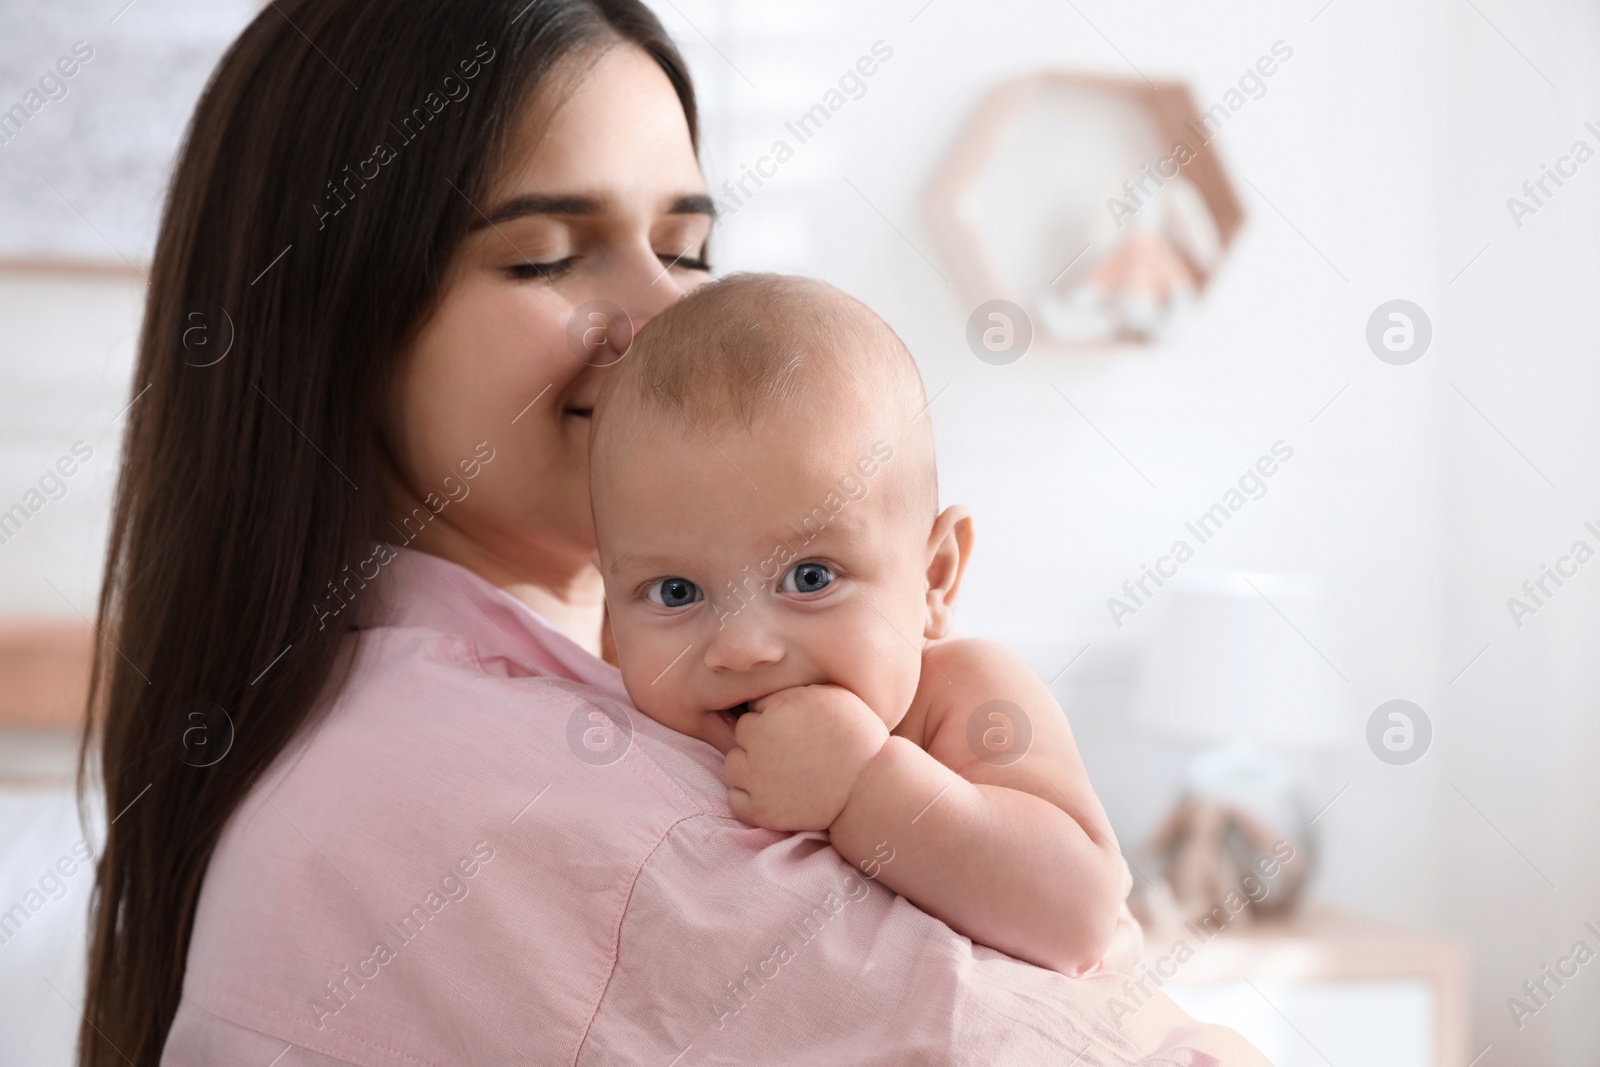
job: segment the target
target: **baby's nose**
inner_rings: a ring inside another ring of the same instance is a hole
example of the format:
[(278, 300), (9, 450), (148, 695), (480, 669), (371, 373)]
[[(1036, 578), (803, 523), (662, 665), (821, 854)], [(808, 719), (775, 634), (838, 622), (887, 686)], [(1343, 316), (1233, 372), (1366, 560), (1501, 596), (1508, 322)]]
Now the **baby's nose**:
[(758, 613), (747, 605), (744, 611), (722, 615), (707, 647), (705, 663), (710, 669), (725, 671), (747, 671), (779, 662), (784, 656), (784, 645), (780, 635), (758, 618)]

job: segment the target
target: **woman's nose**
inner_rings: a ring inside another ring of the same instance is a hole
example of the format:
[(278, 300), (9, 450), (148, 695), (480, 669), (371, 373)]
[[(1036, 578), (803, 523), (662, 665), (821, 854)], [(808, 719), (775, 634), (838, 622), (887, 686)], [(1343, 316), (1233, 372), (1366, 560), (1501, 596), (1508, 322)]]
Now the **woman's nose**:
[(759, 619), (752, 607), (746, 606), (743, 611), (726, 613), (718, 618), (718, 628), (713, 633), (705, 654), (705, 665), (713, 670), (724, 671), (749, 671), (781, 661), (784, 655), (784, 646), (781, 638)]
[(620, 360), (630, 349), (637, 326), (632, 314), (623, 306), (609, 299), (590, 300), (573, 311), (568, 327), (568, 340), (573, 352), (591, 366), (606, 367)]
[(670, 268), (647, 242), (644, 247), (628, 257), (626, 268), (620, 272), (615, 284), (617, 295), (613, 297), (627, 313), (631, 327), (625, 340), (631, 343), (632, 332), (642, 328), (648, 321), (673, 304), (690, 289), (708, 279), (707, 275)]

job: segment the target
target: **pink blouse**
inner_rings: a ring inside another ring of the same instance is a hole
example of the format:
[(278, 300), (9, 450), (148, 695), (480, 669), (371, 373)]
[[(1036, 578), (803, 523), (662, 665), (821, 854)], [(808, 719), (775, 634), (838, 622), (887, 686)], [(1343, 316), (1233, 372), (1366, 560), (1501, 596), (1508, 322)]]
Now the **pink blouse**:
[(666, 1067), (706, 1064), (1266, 1065), (1266, 1061), (1232, 1032), (1195, 1023), (1164, 998), (1125, 992), (1122, 974), (1072, 980), (974, 944), (852, 868), (816, 833), (788, 835), (744, 826), (727, 809), (720, 754), (631, 710), (617, 670), (588, 654), (521, 603), (460, 566), (403, 548), (369, 589), (368, 626), (349, 638), (350, 675), (325, 716), (280, 758), (233, 817), (210, 862), (190, 943), (183, 997), (161, 1061), (165, 1067), (298, 1067), (302, 1065), (637, 1064)]

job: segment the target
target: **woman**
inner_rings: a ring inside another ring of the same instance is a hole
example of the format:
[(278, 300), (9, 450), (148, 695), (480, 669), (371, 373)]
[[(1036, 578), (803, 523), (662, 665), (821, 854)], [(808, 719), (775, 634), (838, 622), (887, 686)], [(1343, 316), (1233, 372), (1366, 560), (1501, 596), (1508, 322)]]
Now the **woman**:
[[(715, 751), (634, 714), (601, 649), (603, 611), (586, 494), (588, 413), (605, 364), (626, 352), (630, 330), (705, 278), (711, 208), (695, 158), (695, 99), (681, 59), (651, 14), (633, 0), (286, 0), (265, 10), (227, 54), (198, 106), (173, 182), (155, 260), (100, 612), (109, 640), (97, 664), (98, 750), (110, 828), (99, 868), (81, 1059), (86, 1064), (221, 1064), (851, 1062), (1193, 1062), (1200, 1048), (1259, 1063), (1231, 1034), (1197, 1028), (1157, 995), (1120, 993), (1120, 979), (1073, 982), (977, 947), (851, 870), (817, 835), (780, 836), (731, 819)], [(589, 318), (595, 300), (618, 304), (628, 317)]]

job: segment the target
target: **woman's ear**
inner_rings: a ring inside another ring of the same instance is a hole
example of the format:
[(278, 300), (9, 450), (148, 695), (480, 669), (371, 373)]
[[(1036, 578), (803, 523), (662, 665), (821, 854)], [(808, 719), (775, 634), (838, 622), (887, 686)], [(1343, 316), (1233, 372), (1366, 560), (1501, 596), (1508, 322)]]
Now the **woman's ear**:
[(966, 565), (971, 555), (974, 538), (973, 520), (967, 509), (959, 505), (951, 505), (937, 516), (928, 538), (926, 554), (926, 574), (927, 584), (924, 638), (941, 639), (951, 631), (955, 601)]

